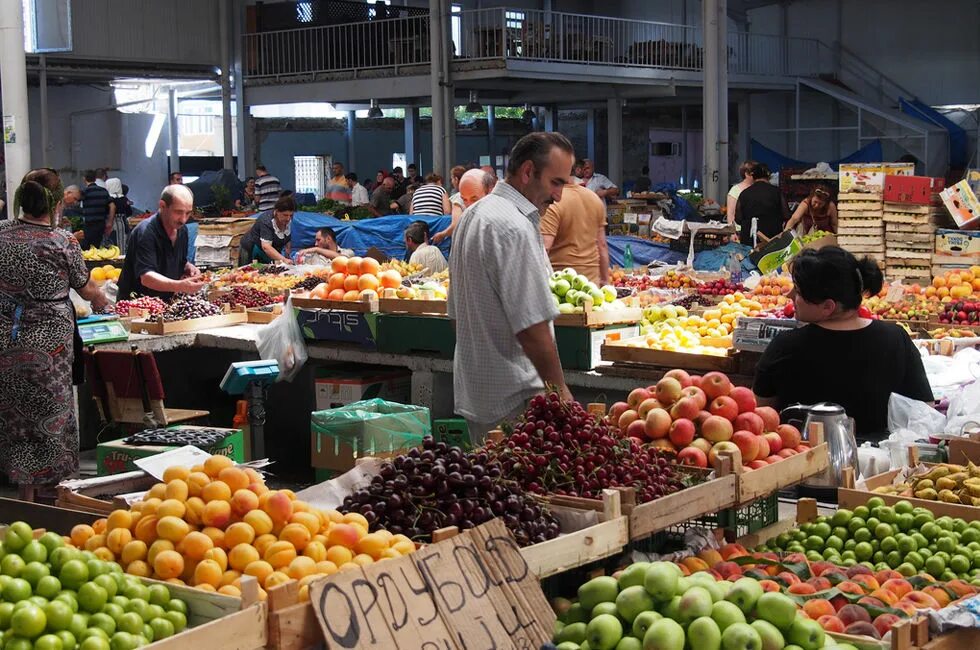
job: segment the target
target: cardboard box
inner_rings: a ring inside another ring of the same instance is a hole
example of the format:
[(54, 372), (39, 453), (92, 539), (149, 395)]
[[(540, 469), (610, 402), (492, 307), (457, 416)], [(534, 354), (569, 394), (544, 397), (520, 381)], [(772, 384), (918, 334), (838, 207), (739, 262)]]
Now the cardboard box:
[(980, 201), (967, 181), (964, 180), (940, 192), (940, 196), (958, 228), (967, 229), (975, 229), (980, 227)]
[(739, 317), (736, 322), (736, 326), (733, 332), (733, 349), (743, 351), (764, 352), (770, 342), (780, 333), (800, 327), (803, 324), (794, 319), (758, 318)]
[(411, 398), (411, 371), (381, 366), (353, 366), (338, 368), (318, 368), (314, 383), (315, 401), (317, 410), (325, 410), (335, 408), (366, 399), (379, 398), (392, 402), (407, 403)]
[[(97, 474), (101, 476), (139, 470), (134, 461), (138, 459), (180, 447), (178, 446), (127, 445), (122, 439), (98, 444), (96, 451)], [(239, 429), (228, 429), (228, 435), (216, 444), (202, 449), (210, 454), (228, 456), (237, 463), (245, 462), (243, 432)]]
[(940, 178), (900, 175), (886, 175), (884, 183), (884, 202), (928, 205), (932, 203), (932, 195), (941, 192), (945, 185), (945, 180)]
[(311, 413), (311, 463), (313, 467), (322, 468), (344, 472), (354, 467), (358, 458), (370, 456), (384, 458), (393, 457), (421, 444), (424, 437), (431, 434), (430, 414), (427, 408), (372, 399), (354, 403), (341, 407)]
[(914, 163), (864, 163), (860, 164), (840, 164), (839, 169), (839, 193), (860, 193), (883, 194), (886, 175), (893, 175), (912, 176), (914, 172)]
[(297, 314), (297, 319), (306, 340), (325, 340), (339, 342), (352, 343), (371, 348), (376, 347), (377, 313), (348, 311), (325, 309), (298, 309)]
[(617, 324), (599, 328), (558, 326), (554, 328), (557, 347), (562, 367), (568, 369), (590, 370), (596, 367), (601, 362), (601, 348), (604, 343), (619, 341), (639, 336), (640, 332), (637, 325)]
[(939, 256), (944, 256), (970, 258), (980, 258), (980, 231), (968, 231), (945, 229), (937, 229), (935, 239), (935, 253)]

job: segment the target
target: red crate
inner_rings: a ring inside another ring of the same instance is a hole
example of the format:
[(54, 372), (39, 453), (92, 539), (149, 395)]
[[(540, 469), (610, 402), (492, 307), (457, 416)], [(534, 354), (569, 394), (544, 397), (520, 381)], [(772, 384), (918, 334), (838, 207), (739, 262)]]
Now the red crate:
[(885, 180), (883, 198), (885, 202), (896, 203), (905, 203), (925, 205), (932, 203), (932, 195), (941, 191), (946, 186), (943, 178), (912, 176), (886, 175)]

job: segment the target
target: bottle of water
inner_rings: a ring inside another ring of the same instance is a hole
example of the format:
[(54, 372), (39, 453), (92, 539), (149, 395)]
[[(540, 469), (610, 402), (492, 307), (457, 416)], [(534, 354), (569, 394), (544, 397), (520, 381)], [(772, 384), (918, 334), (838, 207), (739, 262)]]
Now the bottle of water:
[(733, 283), (740, 283), (742, 280), (742, 267), (740, 262), (736, 253), (732, 252), (728, 254), (727, 266)]
[(631, 244), (627, 243), (625, 247), (624, 258), (624, 267), (627, 269), (632, 269), (634, 265), (632, 249), (631, 248)]

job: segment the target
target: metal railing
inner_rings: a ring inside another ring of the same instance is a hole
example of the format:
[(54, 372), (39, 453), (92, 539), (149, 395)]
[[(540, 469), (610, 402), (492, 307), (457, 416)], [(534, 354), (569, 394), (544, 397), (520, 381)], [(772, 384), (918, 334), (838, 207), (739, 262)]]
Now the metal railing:
[[(495, 8), (457, 12), (450, 17), (452, 49), (456, 61), (515, 59), (520, 60), (697, 71), (703, 69), (704, 55), (701, 29), (693, 26), (539, 10)], [(424, 64), (429, 62), (429, 16), (411, 17), (245, 35), (246, 76), (251, 78)], [(728, 59), (730, 73), (773, 76), (814, 75), (821, 71), (819, 42), (815, 39), (791, 38), (745, 33), (729, 33)]]
[(273, 77), (425, 64), (429, 64), (429, 16), (425, 15), (404, 18), (378, 19), (348, 24), (244, 34), (244, 73), (247, 78)]

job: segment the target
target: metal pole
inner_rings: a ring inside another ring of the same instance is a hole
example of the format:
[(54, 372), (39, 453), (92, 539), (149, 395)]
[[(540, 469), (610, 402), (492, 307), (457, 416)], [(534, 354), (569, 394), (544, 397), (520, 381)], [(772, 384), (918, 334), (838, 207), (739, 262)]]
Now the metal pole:
[(495, 109), (493, 105), (487, 105), (487, 126), (488, 148), (488, 154), (490, 158), (490, 165), (496, 167), (496, 148)]
[(688, 134), (688, 123), (687, 104), (681, 106), (681, 127), (682, 141), (681, 145), (682, 149), (682, 176), (683, 182), (680, 183), (680, 186), (687, 188), (692, 186), (692, 179), (690, 178), (689, 159)]
[(234, 96), (236, 105), (238, 153), (238, 178), (245, 178), (252, 174), (254, 165), (249, 137), (252, 127), (252, 123), (245, 102), (243, 78), (244, 38), (244, 30), (245, 10), (243, 0), (236, 0), (234, 9), (233, 38), (235, 43), (234, 56)]
[(615, 98), (609, 98), (607, 102), (608, 160), (608, 166), (607, 175), (616, 185), (621, 186), (623, 161), (622, 150), (623, 139), (622, 124), (622, 100)]
[(179, 138), (177, 113), (178, 101), (175, 88), (171, 87), (168, 90), (168, 128), (170, 148), (169, 164), (170, 168), (168, 172), (172, 173), (179, 170)]
[(39, 65), (40, 69), (39, 74), (40, 126), (41, 165), (46, 167), (49, 166), (48, 157), (49, 139), (48, 122), (49, 118), (48, 107), (48, 91), (46, 61), (46, 56), (42, 53), (39, 57)]
[(443, 91), (446, 105), (445, 122), (446, 129), (444, 163), (440, 168), (433, 165), (432, 170), (438, 173), (444, 177), (448, 177), (448, 169), (455, 163), (456, 157), (455, 89), (452, 79), (451, 63), (454, 57), (450, 32), (451, 24), (450, 12), (451, 14), (450, 0), (440, 0), (439, 6), (440, 20), (440, 41), (442, 49), (441, 62), (444, 82)]
[(796, 84), (795, 101), (795, 155), (798, 160), (800, 157), (800, 131), (801, 109), (800, 104), (801, 88), (798, 80)]
[(718, 193), (715, 197), (720, 199), (724, 196), (729, 185), (729, 173), (730, 169), (729, 146), (730, 137), (729, 124), (728, 75), (728, 46), (727, 13), (727, 0), (717, 0), (717, 38), (719, 54), (717, 73), (718, 105), (718, 154), (719, 166)]
[(719, 14), (718, 15), (719, 0), (704, 0), (702, 21), (703, 29), (704, 60), (703, 79), (703, 141), (704, 155), (703, 196), (717, 201), (723, 198), (720, 185), (719, 126), (720, 106), (719, 102), (718, 71), (721, 61), (718, 32)]
[(20, 0), (0, 0), (0, 91), (2, 97), (5, 167), (8, 215), (14, 217), (12, 203), (13, 193), (31, 167), (26, 66), (24, 42), (23, 8)]
[(419, 109), (416, 105), (405, 109), (404, 128), (404, 147), (407, 164), (415, 163), (419, 163), (420, 144), (419, 135), (420, 130), (419, 123)]
[(232, 60), (231, 49), (229, 0), (219, 0), (219, 36), (221, 43), (221, 73), (220, 77), (222, 112), (223, 158), (223, 169), (234, 169), (231, 103), (231, 76)]
[(446, 165), (444, 139), (446, 127), (445, 103), (443, 96), (443, 75), (441, 61), (443, 50), (441, 39), (442, 32), (441, 23), (440, 0), (429, 0), (430, 91), (432, 115), (431, 126), (432, 148), (432, 161), (433, 169), (444, 169)]
[(737, 115), (739, 135), (739, 155), (740, 163), (749, 160), (751, 153), (750, 126), (750, 97), (746, 94), (739, 98), (737, 106)]
[(347, 152), (346, 169), (350, 172), (356, 172), (356, 145), (355, 140), (356, 118), (356, 111), (347, 111), (346, 136)]

